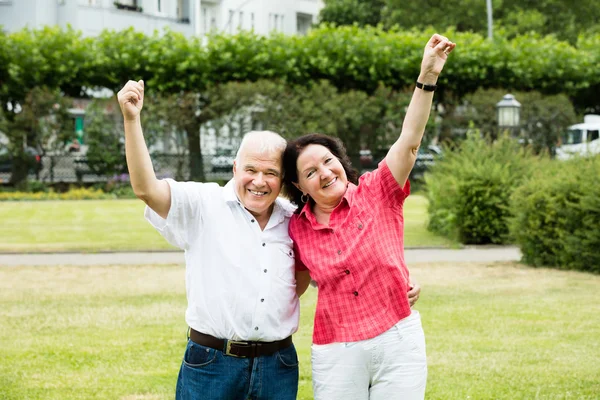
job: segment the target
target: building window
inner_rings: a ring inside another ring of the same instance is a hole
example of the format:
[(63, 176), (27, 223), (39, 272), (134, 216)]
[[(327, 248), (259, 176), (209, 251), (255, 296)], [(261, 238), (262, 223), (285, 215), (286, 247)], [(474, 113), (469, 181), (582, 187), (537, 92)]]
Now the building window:
[(229, 29), (229, 33), (233, 33), (233, 26), (234, 10), (229, 9), (229, 16), (227, 26), (228, 24)]
[(297, 33), (301, 35), (306, 35), (310, 28), (311, 28), (313, 19), (312, 15), (308, 14), (301, 13), (297, 13), (296, 15), (297, 23)]
[(251, 24), (251, 29), (254, 29), (255, 27), (255, 15), (253, 12), (250, 14)]
[(239, 16), (238, 29), (243, 29), (243, 19), (244, 13), (245, 12), (241, 11), (239, 12)]
[(161, 7), (161, 0), (157, 0), (157, 10), (160, 14), (161, 10), (162, 12)]
[[(179, 22), (184, 23), (190, 23), (190, 5), (188, 1), (180, 0), (178, 0), (177, 5), (177, 17)], [(204, 12), (204, 7), (203, 10)]]
[(280, 20), (280, 26), (281, 24), (280, 31), (283, 32), (284, 32), (285, 28), (284, 30), (284, 16), (282, 13)]
[(119, 5), (133, 7), (137, 7), (137, 0), (119, 0), (114, 2), (116, 3), (114, 4)]
[(138, 1), (136, 0), (118, 0), (113, 3), (117, 9), (122, 9), (134, 11), (138, 11), (141, 12), (142, 8), (138, 5)]
[(273, 28), (276, 32), (278, 29), (279, 20), (279, 16), (278, 14), (274, 14), (274, 26)]

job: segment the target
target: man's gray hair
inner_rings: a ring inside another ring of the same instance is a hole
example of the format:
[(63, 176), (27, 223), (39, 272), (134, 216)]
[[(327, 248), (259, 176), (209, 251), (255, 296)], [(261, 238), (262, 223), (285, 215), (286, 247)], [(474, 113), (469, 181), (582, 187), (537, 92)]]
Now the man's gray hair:
[(243, 137), (236, 155), (236, 160), (239, 160), (243, 150), (250, 145), (254, 151), (260, 152), (260, 154), (275, 153), (273, 152), (283, 153), (287, 144), (286, 140), (277, 133), (270, 131), (250, 131), (243, 136)]

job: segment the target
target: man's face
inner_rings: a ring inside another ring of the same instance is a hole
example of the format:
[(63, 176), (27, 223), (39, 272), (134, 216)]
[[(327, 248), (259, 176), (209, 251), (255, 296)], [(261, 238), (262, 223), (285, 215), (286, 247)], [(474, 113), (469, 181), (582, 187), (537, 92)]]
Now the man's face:
[(234, 163), (233, 170), (237, 195), (245, 208), (256, 217), (269, 215), (272, 210), (272, 206), (280, 192), (282, 183), (282, 161), (280, 152), (262, 153), (253, 150), (251, 146), (247, 146), (242, 152)]

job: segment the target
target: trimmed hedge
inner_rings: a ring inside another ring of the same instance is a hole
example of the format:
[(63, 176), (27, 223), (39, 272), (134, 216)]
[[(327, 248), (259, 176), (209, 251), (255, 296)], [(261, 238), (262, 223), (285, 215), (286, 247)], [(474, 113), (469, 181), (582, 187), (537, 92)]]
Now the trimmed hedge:
[[(0, 34), (0, 97), (5, 102), (22, 101), (24, 94), (34, 87), (45, 85), (52, 89), (59, 88), (68, 95), (79, 96), (88, 87), (106, 87), (116, 91), (129, 79), (145, 79), (148, 90), (169, 93), (185, 91), (201, 92), (211, 85), (233, 81), (249, 81), (279, 79), (287, 82), (304, 84), (325, 79), (341, 90), (356, 89), (371, 92), (381, 85), (395, 89), (404, 89), (413, 86), (419, 71), (424, 46), (433, 32), (384, 30), (380, 27), (332, 26), (323, 25), (304, 36), (273, 35), (266, 37), (249, 32), (240, 32), (235, 35), (214, 35), (204, 47), (200, 38), (186, 38), (181, 34), (169, 31), (148, 36), (130, 29), (122, 31), (104, 31), (97, 37), (83, 37), (81, 33), (70, 28), (48, 27), (37, 30), (26, 29), (9, 34)], [(480, 88), (498, 87), (526, 91), (536, 89), (546, 94), (565, 93), (590, 108), (597, 107), (597, 99), (587, 97), (598, 86), (600, 79), (594, 68), (600, 58), (600, 34), (587, 35), (574, 46), (555, 37), (528, 34), (509, 39), (497, 35), (492, 42), (480, 34), (448, 31), (443, 32), (459, 44), (440, 79), (439, 98), (446, 91), (458, 99)]]
[(530, 174), (535, 158), (528, 149), (523, 147), (513, 139), (505, 136), (492, 143), (482, 137), (477, 133), (472, 133), (455, 149), (446, 148), (442, 157), (425, 176), (429, 201), (429, 230), (467, 244), (503, 244), (509, 242), (509, 230), (508, 225), (511, 212), (509, 208), (510, 196), (523, 179)]
[(511, 203), (511, 212), (514, 216), (510, 223), (515, 241), (520, 246), (523, 256), (523, 261), (534, 266), (551, 266), (563, 269), (572, 269), (600, 273), (600, 155), (593, 158), (579, 158), (566, 162), (554, 161), (546, 167), (540, 169), (520, 187), (515, 191)]

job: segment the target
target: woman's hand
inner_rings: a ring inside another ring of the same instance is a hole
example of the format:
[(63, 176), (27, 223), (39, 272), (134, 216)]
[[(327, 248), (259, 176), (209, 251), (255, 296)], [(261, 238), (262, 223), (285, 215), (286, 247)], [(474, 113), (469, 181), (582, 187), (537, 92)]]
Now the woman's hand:
[(425, 47), (421, 67), (420, 82), (427, 84), (435, 84), (439, 75), (441, 72), (450, 53), (452, 52), (456, 45), (444, 36), (435, 33), (430, 39)]

